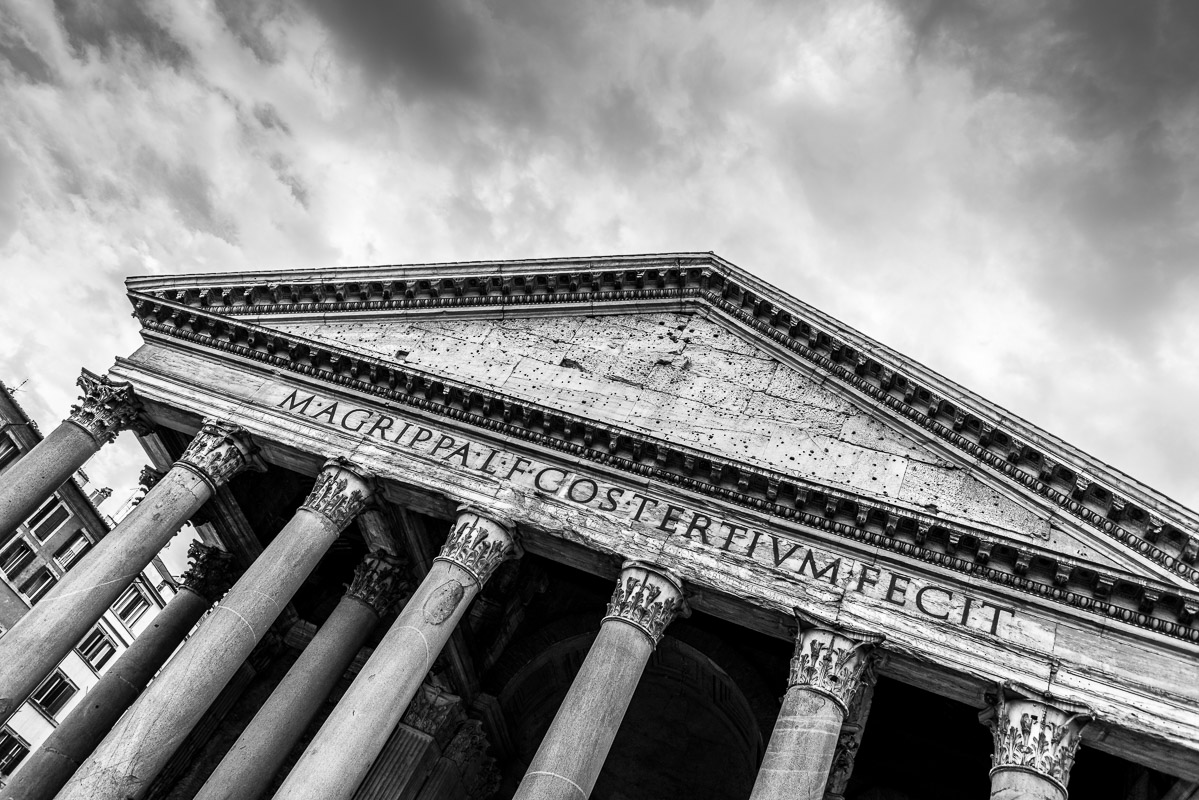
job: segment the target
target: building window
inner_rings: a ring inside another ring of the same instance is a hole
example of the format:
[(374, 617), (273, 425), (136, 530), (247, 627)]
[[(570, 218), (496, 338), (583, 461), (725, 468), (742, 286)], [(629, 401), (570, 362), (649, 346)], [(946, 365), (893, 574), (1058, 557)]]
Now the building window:
[(92, 630), (82, 641), (77, 649), (82, 658), (97, 672), (112, 658), (116, 651), (116, 646), (111, 637), (98, 626)]
[(0, 436), (0, 470), (2, 470), (12, 462), (19, 456), (20, 452), (16, 445), (9, 436), (5, 434)]
[(35, 603), (50, 590), (57, 580), (47, 567), (41, 567), (20, 587), (20, 591), (30, 600), (31, 604)]
[(55, 561), (64, 571), (69, 569), (77, 562), (79, 558), (91, 548), (93, 542), (80, 530), (55, 553)]
[(135, 583), (124, 592), (114, 605), (113, 609), (127, 627), (131, 628), (150, 606), (149, 602), (140, 586)]
[(19, 538), (0, 554), (0, 568), (9, 578), (13, 578), (30, 563), (34, 555), (32, 549), (23, 538)]
[(77, 691), (76, 685), (68, 679), (60, 669), (56, 669), (51, 675), (46, 678), (30, 697), (30, 702), (36, 707), (51, 717), (56, 717)]
[(51, 497), (30, 517), (26, 520), (26, 524), (35, 535), (39, 541), (44, 541), (51, 535), (70, 517), (70, 513), (63, 503), (56, 497)]
[(0, 730), (0, 776), (7, 776), (11, 774), (29, 752), (29, 745), (8, 726), (2, 726)]

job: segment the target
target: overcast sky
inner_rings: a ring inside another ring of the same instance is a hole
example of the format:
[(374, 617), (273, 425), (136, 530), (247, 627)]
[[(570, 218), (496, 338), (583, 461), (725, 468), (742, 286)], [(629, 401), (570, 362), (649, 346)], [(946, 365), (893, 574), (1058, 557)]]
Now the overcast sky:
[[(0, 0), (0, 268), (4, 280), (0, 375), (47, 433), (73, 402), (79, 367), (102, 371), (140, 343), (121, 279), (139, 274), (689, 250), (715, 252), (1192, 507), (1197, 507), (1199, 295), (1199, 3), (1102, 0), (1067, 2), (741, 2), (508, 0), (317, 0), (295, 3)], [(126, 493), (145, 459), (128, 433), (89, 465), (93, 477)]]

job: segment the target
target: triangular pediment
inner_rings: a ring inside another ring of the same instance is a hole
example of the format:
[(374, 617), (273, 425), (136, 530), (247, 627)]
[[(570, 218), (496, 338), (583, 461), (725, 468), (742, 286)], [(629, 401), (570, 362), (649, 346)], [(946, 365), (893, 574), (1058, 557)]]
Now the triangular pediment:
[(856, 511), (858, 525), (888, 525), (888, 535), (897, 535), (896, 520), (907, 520), (919, 544), (930, 526), (945, 525), (953, 549), (962, 530), (978, 531), (978, 559), (990, 559), (992, 543), (1011, 544), (1017, 572), (1051, 556), (1061, 577), (1076, 568), (1112, 571), (1120, 579), (1160, 581), (1192, 590), (1199, 582), (1194, 565), (1196, 515), (1025, 422), (709, 254), (465, 265), (348, 268), (320, 271), (130, 280), (131, 295), (144, 326), (164, 333), (285, 355), (311, 374), (404, 386), (449, 405), (478, 392), (524, 426), (539, 424), (601, 453), (629, 449), (637, 460), (663, 455), (749, 494), (799, 507), (813, 497), (831, 514)]

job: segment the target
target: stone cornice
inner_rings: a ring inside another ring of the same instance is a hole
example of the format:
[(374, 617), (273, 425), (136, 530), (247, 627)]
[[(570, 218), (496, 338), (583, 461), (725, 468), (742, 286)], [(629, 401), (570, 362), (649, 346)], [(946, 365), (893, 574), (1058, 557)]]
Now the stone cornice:
[[(1199, 597), (1162, 582), (1095, 568), (1030, 545), (1001, 540), (981, 530), (789, 476), (751, 469), (642, 435), (595, 423), (434, 376), (405, 365), (402, 369), (373, 358), (333, 351), (325, 345), (203, 311), (160, 302), (141, 321), (152, 339), (157, 334), (186, 341), (366, 394), (377, 396), (493, 432), (771, 514), (995, 584), (1186, 641), (1199, 642), (1199, 628), (1193, 627)], [(1123, 603), (1112, 601), (1121, 594), (1128, 596)]]

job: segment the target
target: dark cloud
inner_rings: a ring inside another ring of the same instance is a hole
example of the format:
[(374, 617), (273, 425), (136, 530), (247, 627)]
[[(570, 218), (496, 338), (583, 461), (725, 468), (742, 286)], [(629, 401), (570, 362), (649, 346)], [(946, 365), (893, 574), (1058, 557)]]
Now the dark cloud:
[(256, 0), (249, 2), (242, 0), (215, 0), (215, 9), (226, 27), (240, 43), (252, 52), (259, 61), (268, 64), (276, 64), (281, 60), (284, 48), (283, 43), (268, 33), (268, 23), (284, 13), (286, 6), (279, 0)]
[(1165, 309), (1187, 299), (1199, 237), (1192, 222), (1199, 213), (1199, 199), (1194, 191), (1197, 151), (1192, 121), (1199, 108), (1199, 4), (1161, 0), (1133, 3), (1114, 0), (1077, 0), (1073, 2), (1015, 3), (941, 2), (897, 5), (912, 10), (916, 63), (951, 62), (969, 71), (980, 94), (1010, 94), (1039, 104), (1071, 147), (1068, 152), (1050, 152), (1046, 141), (1028, 143), (1045, 151), (1028, 160), (1012, 178), (1024, 203), (1021, 224), (1036, 228), (1047, 244), (1038, 273), (1045, 295), (1062, 298), (1056, 309), (1067, 323), (1083, 322), (1133, 344), (1168, 333), (1157, 325)]
[(6, 61), (16, 73), (35, 83), (51, 83), (54, 77), (52, 70), (45, 60), (17, 35), (17, 28), (0, 12), (0, 61)]
[(253, 111), (254, 116), (263, 128), (278, 130), (285, 134), (290, 135), (290, 128), (280, 116), (275, 106), (269, 103), (259, 103), (254, 106)]
[(712, 7), (714, 0), (644, 0), (647, 6), (654, 7), (669, 8), (687, 12), (696, 16), (701, 16), (705, 13)]
[(1158, 0), (1130, 3), (1119, 0), (1075, 0), (1068, 2), (987, 3), (940, 0), (922, 4), (898, 3), (899, 8), (911, 11), (918, 52), (955, 58), (968, 67), (981, 88), (1043, 94), (1066, 106), (1074, 135), (1096, 138), (1126, 130), (1129, 124), (1159, 115), (1169, 104), (1194, 100), (1199, 82), (1199, 4)]
[(310, 193), (307, 185), (294, 171), (289, 163), (280, 154), (274, 154), (269, 160), (269, 164), (279, 181), (288, 188), (293, 197), (303, 208), (308, 209)]
[(482, 91), (486, 80), (486, 67), (483, 11), (458, 0), (308, 0), (308, 4), (334, 35), (339, 50), (350, 60), (360, 64), (371, 77), (382, 82), (397, 81), (402, 89), (435, 92), (455, 92), (473, 95)]
[(138, 0), (106, 0), (102, 2), (90, 2), (86, 0), (54, 0), (54, 4), (71, 46), (77, 53), (82, 54), (90, 47), (97, 47), (103, 55), (109, 56), (116, 44), (134, 44), (154, 59), (179, 69), (191, 64), (191, 54), (150, 11), (150, 6)]
[(19, 222), (19, 166), (15, 153), (0, 139), (0, 246), (3, 246), (16, 230)]

